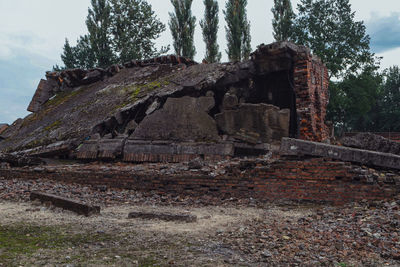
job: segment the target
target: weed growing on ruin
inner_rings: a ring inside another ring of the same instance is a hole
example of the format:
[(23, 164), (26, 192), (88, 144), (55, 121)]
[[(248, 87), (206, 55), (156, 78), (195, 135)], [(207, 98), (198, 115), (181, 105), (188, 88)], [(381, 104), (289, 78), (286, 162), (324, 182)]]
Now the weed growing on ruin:
[(56, 129), (60, 127), (61, 123), (62, 122), (58, 120), (56, 121), (44, 128), (45, 131), (49, 132)]

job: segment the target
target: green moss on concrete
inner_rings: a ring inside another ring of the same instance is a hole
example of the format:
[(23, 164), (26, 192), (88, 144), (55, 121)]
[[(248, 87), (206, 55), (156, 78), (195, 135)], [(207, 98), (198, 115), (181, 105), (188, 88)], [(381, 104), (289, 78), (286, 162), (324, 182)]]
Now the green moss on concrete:
[(66, 102), (70, 99), (80, 94), (84, 91), (84, 88), (81, 88), (81, 89), (73, 91), (69, 91), (58, 93), (56, 96), (45, 103), (45, 109), (51, 107), (58, 106)]
[(58, 120), (56, 121), (44, 128), (45, 131), (49, 132), (56, 129), (60, 127), (61, 123), (62, 122)]

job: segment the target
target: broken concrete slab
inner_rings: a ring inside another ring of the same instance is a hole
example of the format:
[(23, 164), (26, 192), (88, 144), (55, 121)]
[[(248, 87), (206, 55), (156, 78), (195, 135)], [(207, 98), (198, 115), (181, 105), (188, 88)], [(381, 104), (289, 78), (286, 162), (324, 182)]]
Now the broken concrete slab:
[(88, 216), (98, 214), (100, 214), (100, 208), (99, 206), (95, 206), (89, 205), (84, 203), (51, 194), (49, 194), (35, 191), (30, 193), (30, 200), (32, 201), (37, 200), (41, 201), (43, 203), (49, 202), (53, 205), (57, 207), (72, 211), (78, 214)]
[(341, 140), (344, 146), (355, 148), (375, 151), (385, 153), (389, 153), (393, 154), (400, 155), (400, 143), (391, 140), (375, 134), (371, 133), (358, 133), (357, 135), (350, 137), (345, 137)]
[(231, 143), (219, 143), (215, 144), (211, 143), (177, 143), (164, 141), (145, 141), (127, 140), (125, 144), (123, 156), (124, 161), (131, 162), (180, 162), (189, 161), (200, 156), (206, 158), (228, 158), (234, 156), (234, 145)]
[(150, 220), (159, 219), (157, 220), (170, 221), (174, 221), (181, 222), (192, 223), (197, 221), (197, 216), (189, 214), (180, 214), (156, 212), (131, 212), (127, 217), (131, 219), (136, 218)]
[(43, 164), (45, 163), (40, 159), (35, 157), (31, 157), (23, 155), (13, 154), (0, 153), (0, 162), (5, 162), (9, 164), (13, 167), (35, 166), (37, 166)]
[(42, 79), (39, 83), (39, 84), (35, 93), (27, 109), (28, 111), (33, 112), (38, 112), (43, 104), (51, 98), (54, 94), (52, 90), (52, 88), (46, 80)]
[(254, 134), (243, 134), (246, 133), (256, 133), (260, 135), (255, 141), (266, 143), (270, 143), (273, 141), (280, 141), (281, 137), (289, 137), (289, 129), (290, 111), (286, 109), (281, 110), (277, 107), (272, 105), (262, 103), (260, 104), (250, 104), (246, 103), (244, 104), (240, 104), (238, 109), (234, 110), (225, 110), (221, 113), (216, 115), (215, 118), (219, 129), (224, 133), (230, 136), (236, 137), (247, 136), (252, 136), (254, 140)]
[(1, 134), (10, 126), (8, 124), (0, 124), (0, 134)]
[(99, 81), (103, 78), (104, 74), (103, 73), (105, 72), (97, 69), (89, 72), (88, 72), (82, 80), (82, 84), (90, 84)]
[[(46, 80), (51, 101), (41, 105), (41, 110), (26, 117), (20, 125), (11, 126), (1, 137), (5, 139), (0, 142), (0, 150), (21, 151), (73, 138), (78, 140), (77, 144), (82, 144), (91, 135), (97, 133), (103, 137), (109, 134), (114, 138), (123, 132), (133, 140), (168, 140), (178, 142), (219, 142), (223, 140), (240, 140), (244, 143), (253, 142), (250, 137), (255, 133), (269, 140), (278, 141), (282, 135), (281, 116), (274, 113), (262, 115), (268, 120), (270, 131), (267, 135), (246, 127), (234, 127), (238, 130), (245, 128), (244, 135), (236, 131), (228, 138), (226, 133), (216, 130), (214, 117), (217, 112), (240, 109), (238, 103), (245, 105), (271, 104), (283, 109), (290, 109), (290, 136), (311, 140), (326, 140), (325, 114), (328, 97), (327, 92), (328, 78), (325, 66), (317, 62), (301, 48), (289, 43), (279, 43), (267, 46), (261, 46), (249, 61), (237, 63), (193, 64), (178, 57), (163, 57), (140, 61), (130, 61), (125, 68), (117, 64), (105, 70), (99, 69), (82, 70), (78, 69), (47, 73)], [(179, 101), (184, 102), (172, 108), (168, 116), (164, 115), (170, 101)], [(206, 96), (214, 101), (203, 109), (200, 99)], [(132, 120), (139, 124), (137, 129), (127, 127)], [(198, 100), (182, 101), (185, 97)], [(101, 81), (91, 84), (102, 75)], [(90, 157), (98, 157), (94, 151)], [(76, 151), (71, 151), (70, 156), (74, 156)], [(266, 142), (259, 137), (259, 143)], [(285, 66), (290, 60), (290, 68)], [(215, 103), (219, 105), (209, 110)], [(51, 127), (56, 122), (55, 129)]]
[(163, 108), (158, 110), (146, 117), (139, 125), (129, 139), (142, 140), (164, 140), (187, 141), (219, 141), (220, 139), (215, 121), (213, 119), (207, 112), (211, 110), (215, 105), (215, 101), (213, 97), (205, 97), (195, 98), (187, 96), (180, 98), (168, 98)]
[(99, 159), (108, 160), (114, 159), (122, 156), (123, 148), (125, 140), (125, 138), (121, 137), (122, 138), (108, 139), (102, 139), (98, 141), (98, 155), (97, 155)]
[(393, 154), (358, 149), (346, 147), (337, 146), (314, 142), (287, 138), (283, 138), (282, 141), (280, 151), (281, 155), (288, 156), (305, 156), (322, 157), (344, 161), (357, 163), (372, 166), (383, 167), (393, 169), (400, 170), (400, 156)]
[(80, 159), (88, 160), (97, 159), (99, 148), (98, 144), (98, 140), (88, 140), (86, 141), (78, 147), (77, 152), (77, 158)]
[(57, 157), (63, 156), (68, 157), (73, 149), (75, 149), (77, 145), (76, 144), (76, 140), (73, 139), (65, 141), (61, 141), (44, 146), (41, 146), (21, 151), (18, 153), (28, 155), (34, 157), (40, 157), (44, 158)]

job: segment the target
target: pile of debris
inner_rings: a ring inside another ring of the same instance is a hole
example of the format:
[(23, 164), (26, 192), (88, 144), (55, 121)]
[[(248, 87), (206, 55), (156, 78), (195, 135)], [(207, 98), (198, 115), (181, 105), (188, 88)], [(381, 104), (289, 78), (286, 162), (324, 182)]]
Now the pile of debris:
[(400, 155), (400, 143), (388, 139), (381, 136), (370, 133), (359, 133), (352, 137), (344, 137), (341, 141), (344, 146), (373, 151), (378, 151), (384, 153), (389, 153), (393, 154)]

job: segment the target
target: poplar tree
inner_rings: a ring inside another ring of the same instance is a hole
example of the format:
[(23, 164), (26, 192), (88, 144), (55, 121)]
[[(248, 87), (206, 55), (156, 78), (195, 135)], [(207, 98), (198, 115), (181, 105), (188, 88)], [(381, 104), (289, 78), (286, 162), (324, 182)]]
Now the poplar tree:
[[(63, 49), (63, 53), (61, 54), (61, 58), (65, 66), (65, 68), (69, 69), (76, 68), (77, 66), (76, 58), (75, 54), (74, 49), (70, 44), (68, 39), (66, 37), (65, 42)], [(58, 69), (62, 69), (57, 66), (56, 70)]]
[(88, 9), (88, 14), (86, 22), (87, 27), (89, 32), (88, 36), (91, 48), (96, 59), (97, 60), (96, 65), (99, 67), (106, 67), (114, 63), (115, 59), (115, 56), (112, 49), (112, 38), (110, 32), (110, 28), (112, 20), (111, 15), (111, 6), (107, 0), (91, 0), (92, 7)]
[(155, 41), (165, 29), (165, 25), (157, 18), (150, 4), (142, 0), (110, 0), (112, 8), (112, 21), (111, 30), (113, 38), (113, 42), (115, 51), (119, 56), (119, 62), (125, 62), (133, 59), (138, 60), (153, 57), (167, 52), (169, 48), (162, 48), (159, 52), (155, 47), (154, 39)]
[(203, 33), (203, 39), (206, 45), (206, 53), (205, 60), (209, 63), (220, 62), (221, 58), (221, 54), (219, 51), (219, 46), (217, 42), (217, 37), (219, 26), (218, 27), (219, 21), (219, 6), (217, 1), (213, 0), (204, 0), (205, 12), (204, 19), (200, 21), (200, 25), (202, 29)]
[(286, 41), (291, 40), (293, 33), (293, 20), (295, 17), (290, 0), (274, 0), (274, 5), (272, 9), (273, 17), (272, 26), (273, 24), (273, 35), (276, 41)]
[(240, 61), (244, 59), (248, 59), (251, 51), (251, 47), (250, 24), (247, 18), (246, 5), (247, 7), (247, 0), (228, 0), (226, 4), (226, 10), (224, 10), (225, 19), (227, 24), (226, 28), (226, 32), (227, 44), (228, 48), (226, 51), (228, 55), (230, 61)]
[(196, 17), (192, 15), (191, 6), (193, 0), (171, 0), (175, 13), (169, 13), (170, 17), (169, 26), (174, 40), (173, 44), (175, 51), (177, 55), (193, 59), (196, 52), (194, 44), (194, 33), (195, 29)]
[(80, 36), (78, 40), (77, 39), (77, 44), (74, 48), (74, 52), (76, 60), (76, 67), (78, 68), (89, 69), (94, 68), (97, 66), (98, 62), (96, 58), (96, 55), (93, 50), (91, 44), (90, 39), (88, 35), (83, 35), (85, 36)]

